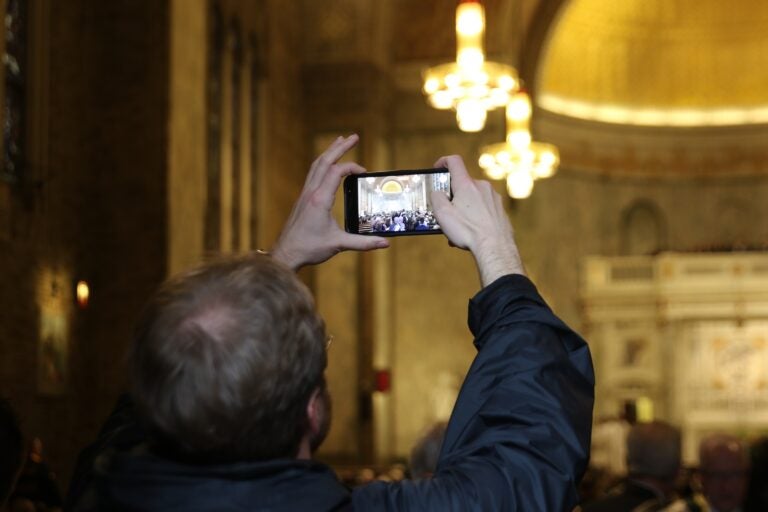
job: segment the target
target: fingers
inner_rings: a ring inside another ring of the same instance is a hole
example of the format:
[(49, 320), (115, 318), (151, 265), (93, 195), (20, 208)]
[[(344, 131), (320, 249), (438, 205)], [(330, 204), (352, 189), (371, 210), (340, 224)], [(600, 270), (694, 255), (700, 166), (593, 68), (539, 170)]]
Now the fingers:
[(357, 134), (353, 134), (347, 137), (340, 137), (321, 155), (320, 159), (328, 165), (331, 165), (335, 163), (350, 149), (356, 145), (359, 140), (359, 136)]
[(348, 151), (358, 143), (359, 139), (358, 134), (353, 134), (347, 137), (338, 137), (312, 164), (307, 180), (307, 185), (311, 187), (315, 187), (323, 181), (328, 170)]
[(445, 193), (441, 191), (432, 191), (430, 196), (432, 203), (433, 210), (439, 221), (440, 219), (441, 212), (446, 209), (451, 207), (451, 201)]
[(437, 167), (447, 167), (451, 175), (451, 179), (452, 183), (462, 186), (466, 183), (471, 182), (472, 180), (461, 157), (457, 155), (452, 155), (448, 156), (444, 156), (438, 159), (434, 165)]
[(348, 163), (338, 164), (332, 169), (326, 171), (324, 179), (319, 184), (319, 190), (322, 196), (329, 197), (335, 197), (336, 192), (341, 184), (342, 178), (352, 174), (358, 174), (365, 173), (366, 169), (354, 162), (346, 162)]

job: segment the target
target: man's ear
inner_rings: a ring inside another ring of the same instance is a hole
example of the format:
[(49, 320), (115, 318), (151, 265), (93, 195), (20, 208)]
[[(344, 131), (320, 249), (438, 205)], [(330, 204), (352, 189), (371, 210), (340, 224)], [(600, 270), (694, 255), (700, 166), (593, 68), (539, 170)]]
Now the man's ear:
[(323, 420), (324, 411), (322, 410), (321, 397), (322, 390), (318, 387), (313, 391), (307, 404), (307, 408), (306, 410), (309, 428), (312, 435), (317, 434), (321, 428)]

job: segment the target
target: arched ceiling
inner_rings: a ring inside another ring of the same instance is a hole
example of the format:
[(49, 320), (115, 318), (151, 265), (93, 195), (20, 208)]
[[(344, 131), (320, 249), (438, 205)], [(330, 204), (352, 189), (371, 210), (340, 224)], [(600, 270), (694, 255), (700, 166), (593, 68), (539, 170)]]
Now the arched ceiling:
[(549, 39), (541, 55), (536, 82), (537, 104), (545, 110), (575, 118), (632, 125), (671, 126), (702, 126), (768, 123), (768, 0), (741, 0), (730, 2), (719, 0), (570, 0), (563, 3), (558, 19), (549, 31)]

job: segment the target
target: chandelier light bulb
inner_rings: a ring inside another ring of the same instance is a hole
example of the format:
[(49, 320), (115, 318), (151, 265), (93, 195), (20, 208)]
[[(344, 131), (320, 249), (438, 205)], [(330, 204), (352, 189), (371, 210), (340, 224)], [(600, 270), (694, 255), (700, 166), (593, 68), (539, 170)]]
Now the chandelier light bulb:
[(518, 129), (516, 130), (512, 130), (508, 132), (506, 140), (509, 145), (519, 151), (525, 150), (531, 143), (531, 135), (529, 131), (525, 129)]
[(437, 92), (440, 86), (440, 81), (433, 77), (429, 78), (425, 81), (423, 89), (425, 94), (431, 95)]
[(496, 163), (492, 155), (486, 153), (480, 157), (482, 161), (485, 155), (485, 163), (480, 165), (483, 169), (485, 174), (489, 179), (498, 180), (504, 179), (506, 175), (506, 171), (504, 167)]
[(507, 105), (506, 110), (506, 115), (508, 122), (529, 124), (532, 113), (532, 108), (529, 96), (523, 91), (519, 91), (514, 94), (511, 100)]
[[(466, 48), (457, 53), (457, 62), (460, 68), (464, 70), (480, 70), (485, 59), (482, 50), (477, 48)], [(482, 80), (482, 74), (478, 73), (478, 80)]]
[(554, 175), (559, 164), (559, 151), (554, 145), (537, 142), (533, 142), (530, 147), (533, 158), (532, 166), (535, 179), (542, 179), (550, 177)]
[(423, 91), (432, 107), (443, 110), (452, 109), (456, 111), (457, 121), (461, 130), (469, 132), (476, 132), (483, 129), (488, 111), (503, 107), (508, 103), (519, 84), (516, 70), (510, 66), (500, 63), (487, 61), (484, 51), (485, 15), (484, 6), (478, 1), (464, 0), (457, 6), (455, 27), (457, 36), (456, 61), (429, 68), (424, 73)]
[(509, 196), (516, 199), (524, 199), (530, 196), (534, 183), (534, 179), (530, 172), (523, 169), (519, 169), (507, 175), (507, 191)]
[(456, 28), (457, 34), (466, 37), (474, 37), (481, 36), (484, 32), (485, 23), (484, 16), (484, 10), (480, 2), (463, 2), (457, 7), (456, 16)]
[(469, 132), (478, 132), (484, 127), (487, 115), (486, 110), (478, 100), (469, 99), (459, 102), (456, 109), (456, 116), (459, 127), (462, 131)]
[(430, 103), (434, 108), (443, 110), (452, 108), (454, 101), (452, 97), (449, 92), (445, 91), (438, 91), (430, 96)]
[(535, 179), (548, 178), (555, 174), (560, 161), (558, 149), (554, 145), (533, 141), (529, 126), (532, 113), (532, 105), (529, 97), (525, 91), (518, 91), (512, 97), (506, 108), (507, 133), (505, 142), (488, 145), (482, 148), (479, 164), (489, 178), (498, 180), (506, 178), (507, 192), (510, 197), (521, 200), (531, 195)]

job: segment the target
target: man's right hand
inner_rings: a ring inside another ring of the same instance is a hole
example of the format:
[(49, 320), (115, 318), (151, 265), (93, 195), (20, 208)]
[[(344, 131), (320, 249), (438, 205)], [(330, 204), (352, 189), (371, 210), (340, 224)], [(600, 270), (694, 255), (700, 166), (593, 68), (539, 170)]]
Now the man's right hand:
[(445, 193), (437, 191), (432, 193), (432, 202), (435, 214), (442, 230), (454, 246), (471, 251), (476, 261), (483, 286), (487, 286), (500, 277), (509, 274), (525, 274), (521, 259), (514, 238), (513, 228), (504, 209), (501, 196), (492, 189), (490, 182), (471, 179), (461, 157), (454, 155), (441, 158), (435, 163), (435, 167), (446, 167), (450, 170), (453, 199), (449, 200)]

